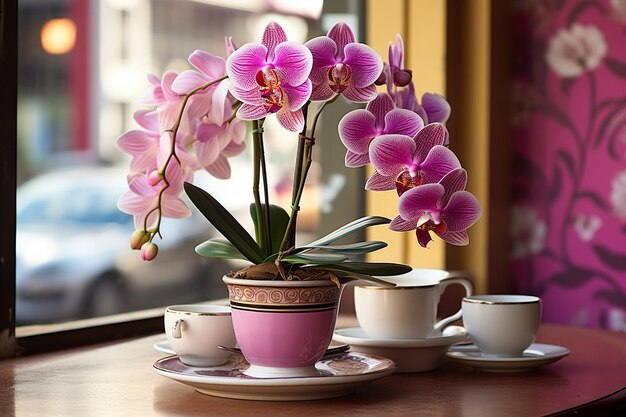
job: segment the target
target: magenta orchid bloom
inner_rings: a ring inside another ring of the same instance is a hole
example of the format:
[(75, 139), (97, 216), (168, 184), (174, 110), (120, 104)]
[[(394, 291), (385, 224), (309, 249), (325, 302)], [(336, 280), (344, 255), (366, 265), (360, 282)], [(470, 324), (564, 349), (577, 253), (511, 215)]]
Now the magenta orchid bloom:
[[(292, 191), (291, 215), (279, 247), (273, 244), (274, 231), (270, 224), (269, 189), (263, 146), (264, 140), (262, 122), (252, 123), (254, 170), (253, 193), (256, 219), (255, 232), (259, 249), (247, 244), (240, 247), (242, 236), (239, 231), (225, 232), (225, 236), (240, 254), (255, 263), (269, 257), (275, 249), (284, 255), (294, 240), (298, 207), (307, 182), (318, 118), (325, 108), (340, 95), (353, 102), (367, 103), (366, 107), (346, 113), (338, 124), (339, 137), (346, 148), (345, 163), (346, 167), (361, 167), (370, 163), (376, 168), (364, 187), (373, 191), (396, 190), (399, 197), (399, 214), (389, 225), (393, 231), (415, 231), (419, 245), (426, 247), (433, 232), (450, 244), (468, 245), (467, 229), (480, 217), (480, 207), (475, 197), (465, 190), (467, 175), (455, 154), (448, 147), (448, 132), (444, 125), (450, 115), (450, 105), (440, 94), (424, 93), (418, 102), (411, 70), (406, 68), (403, 39), (398, 35), (388, 47), (388, 64), (369, 46), (356, 42), (353, 30), (345, 23), (337, 23), (324, 35), (302, 44), (289, 42), (283, 28), (273, 21), (265, 27), (260, 43), (250, 43), (237, 48), (231, 37), (224, 38), (226, 59), (197, 49), (188, 58), (191, 68), (182, 72), (166, 71), (161, 78), (148, 75), (150, 86), (140, 97), (140, 102), (152, 107), (133, 114), (139, 127), (121, 134), (116, 146), (131, 156), (128, 190), (118, 201), (119, 209), (134, 216), (136, 229), (131, 238), (131, 249), (140, 250), (142, 259), (153, 260), (159, 252), (154, 239), (161, 236), (161, 219), (187, 217), (191, 211), (181, 196), (184, 188), (192, 200), (207, 196), (191, 184), (195, 170), (204, 169), (217, 178), (226, 179), (231, 176), (230, 158), (245, 150), (246, 121), (258, 121), (272, 114), (285, 129), (299, 133), (293, 184), (287, 184)], [(215, 205), (213, 201), (207, 206), (197, 206), (214, 226), (222, 221), (215, 214)], [(304, 120), (311, 101), (324, 101), (315, 114)], [(375, 85), (384, 85), (386, 93), (377, 93)]]
[(442, 145), (448, 135), (445, 126), (439, 123), (433, 123), (420, 130), (414, 138), (404, 135), (384, 135), (377, 138), (370, 147), (369, 152), (370, 160), (376, 171), (368, 180), (365, 189), (378, 191), (396, 189), (399, 196), (408, 190), (423, 184), (439, 182), (448, 172), (461, 167), (459, 160), (451, 150)]
[(432, 240), (429, 232), (432, 231), (446, 242), (453, 245), (462, 246), (469, 244), (467, 229), (473, 225), (480, 217), (481, 209), (476, 197), (468, 191), (464, 191), (467, 181), (467, 173), (463, 168), (458, 168), (447, 174), (438, 184), (427, 184), (410, 189), (401, 196), (399, 202), (399, 215), (390, 224), (390, 230), (401, 231), (416, 230), (416, 236), (419, 244), (424, 248)]
[(337, 94), (341, 94), (347, 99), (354, 102), (362, 103), (375, 99), (376, 93), (374, 82), (380, 77), (383, 67), (383, 62), (379, 55), (370, 47), (364, 44), (356, 43), (354, 34), (346, 23), (341, 22), (336, 24), (329, 30), (328, 35), (315, 38), (305, 43), (313, 55), (313, 67), (310, 77), (313, 84), (313, 91), (311, 95), (311, 100), (318, 101), (325, 101)]
[(301, 108), (309, 99), (312, 87), (309, 77), (313, 61), (310, 51), (302, 45), (288, 41), (283, 28), (273, 21), (266, 27), (261, 43), (253, 43), (244, 45), (232, 53), (228, 58), (226, 67), (227, 73), (231, 81), (230, 90), (234, 97), (243, 103), (237, 112), (237, 117), (243, 120), (258, 120), (275, 112), (280, 125), (291, 131), (300, 131), (304, 126), (304, 118)]
[(423, 121), (417, 114), (408, 110), (395, 108), (391, 97), (385, 93), (379, 93), (376, 98), (367, 105), (365, 109), (357, 109), (345, 115), (339, 123), (339, 137), (347, 149), (345, 163), (346, 167), (359, 167), (370, 163), (369, 150), (370, 144), (378, 136), (390, 134), (398, 134), (413, 137), (423, 126)]

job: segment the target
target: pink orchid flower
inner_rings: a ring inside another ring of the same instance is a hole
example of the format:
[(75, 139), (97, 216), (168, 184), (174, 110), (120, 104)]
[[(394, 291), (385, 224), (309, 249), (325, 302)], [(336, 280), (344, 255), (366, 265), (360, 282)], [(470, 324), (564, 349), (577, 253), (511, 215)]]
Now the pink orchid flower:
[(207, 116), (196, 121), (198, 125), (195, 135), (194, 151), (200, 165), (208, 172), (215, 177), (221, 179), (228, 179), (231, 175), (231, 168), (228, 158), (238, 155), (245, 150), (245, 145), (244, 140), (246, 132), (245, 122), (234, 118), (230, 123), (217, 124), (211, 121)]
[(445, 175), (439, 183), (422, 185), (409, 190), (400, 197), (399, 204), (399, 214), (390, 224), (390, 229), (397, 231), (403, 231), (416, 230), (417, 241), (423, 248), (431, 241), (430, 230), (446, 242), (453, 245), (462, 246), (469, 244), (467, 229), (473, 225), (480, 217), (481, 209), (478, 201), (474, 195), (464, 189), (467, 182), (467, 173), (463, 168), (458, 168)]
[(116, 147), (132, 156), (130, 167), (131, 172), (144, 172), (149, 170), (153, 170), (156, 166), (156, 160), (160, 145), (159, 116), (157, 112), (150, 110), (139, 110), (134, 113), (134, 119), (144, 130), (135, 129), (126, 132), (119, 137), (116, 142)]
[(381, 93), (363, 109), (357, 109), (345, 115), (341, 120), (338, 127), (340, 139), (347, 148), (345, 163), (346, 167), (359, 167), (370, 163), (369, 151), (370, 143), (378, 136), (390, 134), (399, 134), (413, 137), (423, 126), (423, 121), (417, 114), (408, 110), (395, 108), (391, 97), (385, 93)]
[(313, 55), (313, 67), (310, 77), (313, 84), (312, 100), (324, 101), (329, 99), (334, 95), (340, 93), (347, 99), (354, 102), (362, 103), (372, 100), (377, 95), (374, 83), (380, 76), (383, 68), (383, 62), (379, 55), (369, 46), (355, 42), (355, 37), (349, 26), (344, 21), (336, 24), (329, 30), (328, 35), (315, 38), (305, 43)]
[(447, 135), (445, 126), (439, 123), (433, 123), (420, 130), (414, 138), (404, 135), (384, 135), (377, 138), (370, 147), (369, 152), (370, 160), (376, 171), (368, 180), (365, 189), (378, 191), (396, 189), (399, 196), (410, 189), (423, 184), (439, 182), (448, 172), (461, 167), (459, 160), (451, 150), (442, 145)]
[(304, 117), (301, 109), (310, 97), (312, 87), (309, 78), (313, 59), (309, 50), (302, 45), (288, 41), (283, 28), (273, 21), (265, 29), (261, 43), (252, 43), (244, 45), (232, 53), (227, 59), (226, 70), (231, 81), (230, 90), (234, 97), (243, 103), (237, 112), (237, 117), (243, 120), (258, 120), (275, 112), (280, 125), (291, 131), (300, 131), (304, 126)]
[(157, 105), (164, 103), (166, 100), (161, 84), (161, 79), (157, 76), (153, 74), (148, 74), (147, 79), (151, 86), (140, 94), (137, 100), (140, 104)]
[(166, 169), (166, 178), (170, 185), (163, 193), (160, 201), (160, 193), (167, 184), (164, 180), (155, 181), (149, 173), (133, 174), (129, 179), (129, 191), (122, 195), (118, 202), (118, 207), (121, 211), (134, 216), (135, 229), (140, 230), (146, 230), (155, 226), (159, 218), (158, 210), (154, 210), (160, 205), (161, 209), (160, 215), (164, 217), (179, 218), (188, 217), (191, 213), (189, 207), (180, 197), (182, 190), (183, 182), (192, 180), (192, 174), (190, 170), (186, 169), (173, 160)]
[[(185, 141), (186, 145), (192, 141), (198, 164), (218, 179), (226, 179), (230, 177), (231, 169), (227, 158), (238, 155), (244, 150), (245, 126), (243, 121), (232, 117), (234, 100), (229, 94), (229, 83), (224, 80), (194, 95), (189, 101), (186, 113), (190, 126), (189, 136)], [(178, 76), (172, 85), (173, 90), (183, 94), (222, 77), (226, 74), (226, 62), (221, 58), (200, 50), (196, 50), (189, 57), (189, 61), (198, 71), (191, 70), (185, 71)]]

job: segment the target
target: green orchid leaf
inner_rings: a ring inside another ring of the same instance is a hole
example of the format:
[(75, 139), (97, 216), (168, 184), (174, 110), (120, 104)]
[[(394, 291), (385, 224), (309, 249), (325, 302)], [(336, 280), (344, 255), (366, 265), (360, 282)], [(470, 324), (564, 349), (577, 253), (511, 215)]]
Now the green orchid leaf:
[(306, 264), (326, 264), (345, 261), (348, 257), (338, 254), (295, 254), (284, 257), (282, 260), (289, 263)]
[(350, 244), (329, 246), (331, 245), (307, 245), (297, 248), (303, 250), (313, 250), (321, 252), (327, 252), (340, 253), (346, 255), (370, 253), (383, 248), (387, 246), (387, 243), (380, 241), (369, 241), (365, 242), (361, 242)]
[(246, 257), (241, 254), (228, 240), (219, 238), (212, 238), (196, 246), (195, 251), (200, 255), (208, 258), (231, 259), (238, 259), (247, 260)]
[(334, 273), (339, 277), (340, 281), (347, 282), (357, 280), (363, 280), (380, 284), (384, 286), (388, 286), (393, 287), (398, 286), (394, 283), (390, 282), (368, 275), (352, 272), (343, 271), (331, 268), (323, 268)]
[[(270, 253), (277, 252), (279, 248), (289, 221), (289, 215), (282, 207), (270, 204), (269, 208), (270, 216), (270, 230), (271, 248)], [(255, 204), (253, 202), (250, 206), (250, 214), (254, 223), (255, 231), (259, 229)]]
[(371, 226), (391, 223), (390, 219), (380, 216), (366, 216), (355, 220), (339, 228), (325, 236), (309, 244), (309, 246), (314, 246), (327, 245), (333, 242), (358, 231)]
[(198, 209), (209, 221), (245, 258), (257, 265), (263, 261), (263, 257), (261, 249), (254, 240), (248, 233), (226, 209), (213, 197), (208, 193), (195, 185), (185, 182), (184, 185), (185, 192), (193, 203)]
[(344, 271), (348, 272), (352, 272), (369, 276), (387, 276), (404, 274), (413, 270), (410, 266), (402, 264), (392, 263), (361, 262), (342, 262), (340, 263), (334, 263), (324, 266), (323, 269)]

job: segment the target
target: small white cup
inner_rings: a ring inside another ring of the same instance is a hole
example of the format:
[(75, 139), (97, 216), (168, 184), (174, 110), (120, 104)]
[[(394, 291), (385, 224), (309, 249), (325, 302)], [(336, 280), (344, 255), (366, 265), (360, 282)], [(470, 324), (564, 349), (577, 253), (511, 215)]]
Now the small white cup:
[(354, 293), (356, 315), (360, 326), (369, 337), (384, 339), (417, 339), (439, 334), (443, 328), (450, 323), (461, 318), (461, 308), (454, 314), (437, 322), (437, 308), (442, 294), (448, 285), (457, 284), (462, 285), (465, 289), (466, 295), (471, 295), (473, 291), (471, 281), (461, 277), (461, 273), (454, 273), (443, 270), (433, 269), (414, 269), (406, 274), (391, 276), (382, 276), (377, 278), (396, 284), (395, 287), (372, 285), (356, 286)]
[(225, 363), (231, 357), (229, 352), (219, 349), (218, 345), (233, 347), (237, 344), (233, 328), (230, 307), (217, 305), (204, 304), (173, 305), (166, 308), (164, 316), (165, 332), (172, 349), (183, 363), (192, 366), (204, 367), (209, 366), (217, 366)]
[(465, 297), (462, 302), (463, 317), (464, 325), (472, 341), (481, 352), (483, 357), (520, 357), (523, 353), (535, 340), (541, 321), (541, 301), (539, 297), (524, 295), (478, 295)]

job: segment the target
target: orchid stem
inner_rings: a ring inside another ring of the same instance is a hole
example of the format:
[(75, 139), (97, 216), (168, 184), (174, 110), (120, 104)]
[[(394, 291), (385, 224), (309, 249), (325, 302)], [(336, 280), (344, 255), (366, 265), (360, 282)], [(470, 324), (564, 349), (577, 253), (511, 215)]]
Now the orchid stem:
[(265, 224), (265, 242), (267, 249), (266, 257), (273, 253), (273, 249), (271, 246), (271, 221), (270, 212), (269, 189), (267, 177), (267, 168), (264, 149), (263, 132), (264, 119), (259, 120), (259, 144), (261, 167), (261, 172), (263, 184), (264, 198), (265, 205), (263, 205), (264, 213), (263, 219)]
[[(269, 256), (271, 249), (271, 241), (269, 237), (269, 230), (268, 226), (269, 220), (269, 206), (265, 211), (261, 201), (259, 186), (262, 169), (265, 170), (264, 158), (262, 150), (262, 128), (259, 120), (252, 120), (253, 129), (252, 133), (253, 139), (253, 161), (254, 165), (253, 178), (253, 190), (256, 218), (256, 235), (257, 241), (261, 247), (265, 257)], [(265, 182), (266, 195), (267, 197), (267, 185)], [(268, 202), (266, 201), (266, 207)]]
[(151, 233), (149, 241), (151, 242), (156, 234), (160, 235), (161, 237), (160, 228), (162, 217), (162, 201), (164, 193), (170, 186), (170, 183), (167, 178), (166, 171), (173, 157), (180, 165), (180, 161), (176, 153), (176, 138), (187, 103), (192, 96), (201, 91), (228, 78), (225, 74), (224, 76), (203, 84), (186, 93), (182, 103), (176, 120), (173, 125), (168, 131), (171, 132), (172, 138), (170, 152), (163, 166), (160, 170), (165, 186), (159, 191), (157, 206), (155, 207), (149, 212), (144, 221), (144, 230), (148, 230), (148, 219), (153, 212), (157, 212), (157, 223), (154, 229), (154, 232)]
[[(310, 167), (312, 163), (312, 149), (315, 143), (315, 132), (319, 118), (326, 105), (335, 101), (339, 95), (337, 94), (331, 99), (323, 103), (317, 111), (315, 115), (311, 132), (311, 137), (306, 137), (306, 123), (302, 132), (299, 136), (298, 149), (296, 166), (294, 174), (294, 187), (292, 193), (292, 198), (291, 213), (285, 233), (279, 249), (279, 253), (287, 251), (295, 242), (295, 231), (298, 213), (300, 209), (299, 205), (303, 192)], [(308, 108), (308, 103), (303, 109), (305, 120)]]

